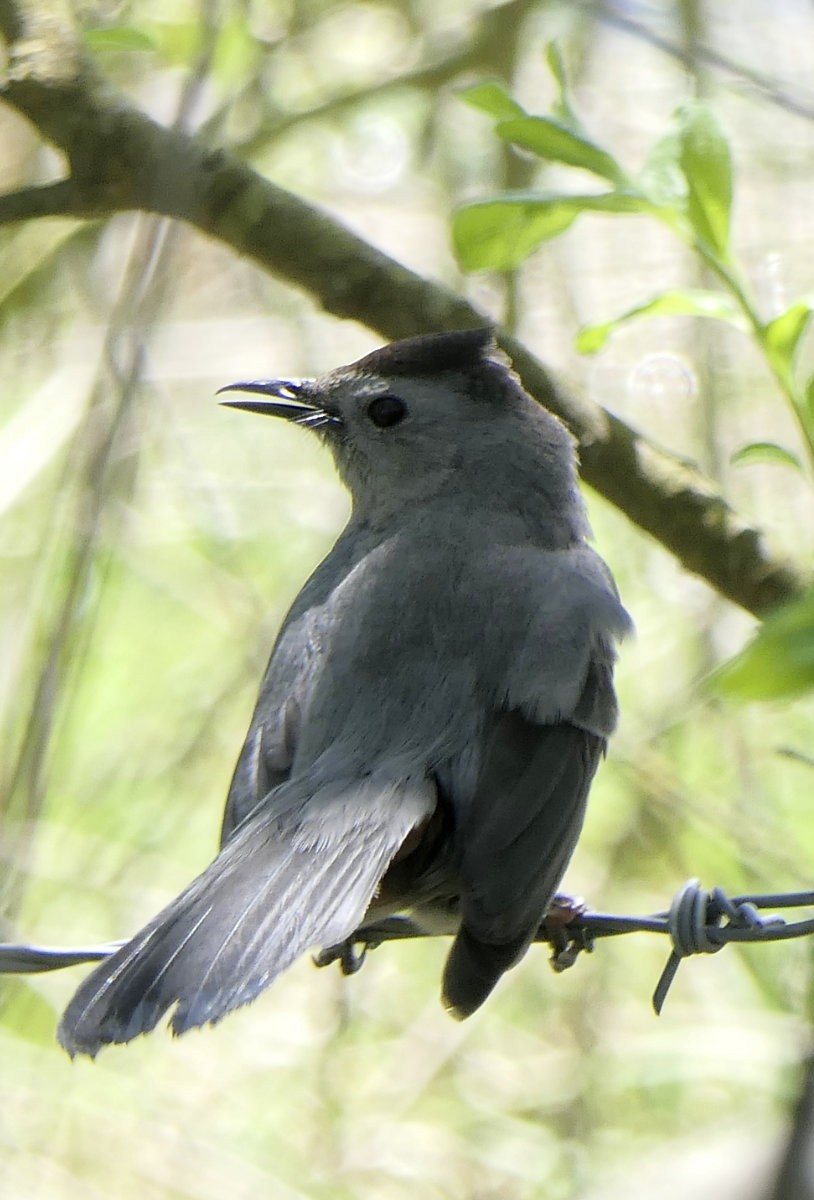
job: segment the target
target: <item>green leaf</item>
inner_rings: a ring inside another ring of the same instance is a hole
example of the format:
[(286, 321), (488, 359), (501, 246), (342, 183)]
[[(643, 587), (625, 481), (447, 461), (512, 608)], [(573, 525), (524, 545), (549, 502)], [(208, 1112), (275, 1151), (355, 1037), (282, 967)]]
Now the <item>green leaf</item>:
[(624, 171), (615, 158), (591, 141), (551, 118), (524, 116), (500, 121), (496, 128), (497, 134), (503, 139), (530, 151), (547, 161), (554, 161), (583, 169), (615, 183), (623, 183), (625, 179)]
[(553, 41), (546, 46), (545, 53), (545, 61), (558, 87), (558, 96), (552, 107), (555, 115), (568, 127), (574, 130), (579, 130), (580, 123), (572, 105), (568, 81), (562, 56), (558, 44)]
[(814, 376), (811, 376), (804, 386), (802, 395), (795, 404), (797, 415), (812, 456), (814, 458)]
[(814, 297), (802, 297), (793, 303), (782, 313), (765, 326), (764, 335), (768, 350), (791, 366), (800, 342), (809, 324), (814, 306)]
[(685, 213), (688, 191), (687, 180), (681, 167), (681, 140), (676, 129), (672, 128), (651, 147), (644, 167), (638, 181), (642, 191), (656, 207), (670, 207)]
[(678, 132), (680, 145), (679, 162), (688, 186), (686, 212), (698, 238), (709, 246), (720, 257), (725, 259), (728, 253), (730, 216), (732, 199), (732, 169), (729, 143), (713, 111), (702, 102), (692, 102), (683, 106), (678, 112), (679, 124)]
[(244, 16), (220, 23), (213, 61), (213, 72), (218, 81), (234, 87), (249, 77), (255, 78), (258, 72), (258, 60), (262, 52), (257, 39), (247, 27)]
[(788, 699), (814, 689), (814, 590), (809, 590), (804, 596), (781, 609), (767, 619), (752, 642), (737, 656), (711, 676), (710, 685), (714, 691), (737, 700)]
[(475, 203), (454, 214), (452, 224), (453, 242), (458, 259), (465, 270), (512, 270), (525, 260), (540, 244), (556, 236), (569, 227), (579, 214), (572, 204), (565, 202), (541, 203), (523, 199), (505, 200)]
[(677, 289), (662, 293), (606, 322), (583, 328), (576, 338), (576, 347), (579, 352), (587, 355), (596, 353), (603, 348), (610, 336), (622, 325), (632, 320), (644, 317), (675, 316), (701, 316), (725, 321), (742, 329), (746, 329), (746, 322), (740, 309), (726, 293), (696, 289)]
[(745, 465), (755, 463), (773, 463), (792, 467), (802, 471), (802, 465), (798, 457), (780, 445), (771, 442), (761, 441), (751, 443), (744, 446), (733, 454), (730, 458), (730, 465)]
[(168, 19), (151, 22), (149, 28), (149, 36), (154, 40), (155, 52), (165, 64), (183, 66), (186, 70), (197, 52), (200, 33), (196, 20), (182, 21), (174, 21)]
[(510, 270), (515, 268), (539, 246), (566, 230), (578, 216), (587, 211), (603, 211), (617, 213), (639, 211), (640, 201), (621, 192), (582, 196), (562, 194), (529, 193), (507, 194), (498, 199), (474, 203), (463, 208), (453, 215), (452, 227), (455, 250), (462, 267), (467, 270)]
[(562, 56), (557, 41), (551, 41), (545, 47), (545, 61), (558, 87), (561, 100), (568, 91), (568, 83)]
[(156, 39), (142, 29), (125, 25), (102, 26), (86, 29), (82, 35), (89, 50), (96, 52), (142, 52), (156, 50)]
[(805, 386), (804, 392), (805, 414), (807, 419), (811, 424), (814, 429), (814, 374), (808, 380)]
[(461, 99), (472, 107), (484, 112), (500, 120), (524, 116), (526, 111), (515, 102), (502, 85), (496, 82), (487, 82), (470, 87), (459, 92)]

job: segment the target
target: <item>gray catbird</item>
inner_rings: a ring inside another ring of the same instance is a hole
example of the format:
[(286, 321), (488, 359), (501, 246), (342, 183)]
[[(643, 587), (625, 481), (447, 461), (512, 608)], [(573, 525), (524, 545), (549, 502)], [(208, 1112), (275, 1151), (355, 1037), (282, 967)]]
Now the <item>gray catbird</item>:
[(443, 978), (443, 1003), (458, 1018), (471, 1014), (528, 948), (572, 853), (583, 821), (588, 788), (616, 721), (612, 643), (630, 627), (606, 564), (585, 544), (588, 526), (576, 479), (574, 441), (559, 420), (532, 401), (496, 351), (490, 329), (416, 337), (384, 347), (313, 382), (263, 381), (231, 385), (258, 398), (230, 402), (237, 407), (282, 417), (316, 431), (331, 450), (352, 498), (352, 514), (343, 534), (296, 598), (277, 639), (226, 804), (221, 851), (209, 867), (135, 937), (89, 975), (68, 1006), (58, 1033), (67, 1051), (89, 1053), (150, 1030), (173, 1004), (175, 1033), (212, 1021), (248, 1002), (309, 947), (346, 944), (363, 921), (407, 910), (425, 927), (456, 932)]

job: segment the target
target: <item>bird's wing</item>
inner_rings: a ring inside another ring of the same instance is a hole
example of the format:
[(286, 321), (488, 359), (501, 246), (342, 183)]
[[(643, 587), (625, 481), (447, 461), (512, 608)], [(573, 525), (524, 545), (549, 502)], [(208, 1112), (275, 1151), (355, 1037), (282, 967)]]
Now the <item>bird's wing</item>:
[[(444, 984), (444, 1002), (453, 1013), (465, 1018), (483, 1002), (501, 975), (525, 953), (570, 860), (582, 826), (590, 784), (616, 722), (617, 709), (612, 679), (613, 637), (624, 633), (629, 623), (602, 564), (586, 548), (570, 556), (541, 558), (541, 576), (548, 588), (536, 591), (534, 565), (525, 564), (518, 585), (514, 627), (518, 632), (513, 651), (506, 649), (505, 705), (488, 718), (483, 732), (479, 772), (471, 795), (461, 800), (461, 926), (447, 962)], [(512, 614), (505, 615), (500, 628), (512, 630)]]
[(445, 968), (444, 1005), (459, 1017), (470, 1015), (486, 998), (502, 974), (519, 960), (528, 948), (573, 853), (582, 826), (589, 788), (605, 746), (604, 739), (566, 721), (546, 726), (535, 725), (516, 710), (500, 715), (487, 738), (482, 768), (465, 832), (461, 866), (461, 926)]
[(289, 778), (301, 730), (302, 714), (307, 706), (324, 650), (324, 643), (331, 631), (333, 616), (330, 595), (321, 603), (289, 614), (282, 628), (269, 661), (247, 735), (233, 774), (227, 798), (221, 832), (221, 846), (231, 838), (238, 827), (270, 793)]
[(266, 711), (256, 711), (234, 771), (226, 802), (221, 830), (220, 843), (222, 847), (231, 839), (238, 827), (267, 795), (289, 779), (296, 741), (300, 711), (296, 696), (292, 694), (270, 714)]

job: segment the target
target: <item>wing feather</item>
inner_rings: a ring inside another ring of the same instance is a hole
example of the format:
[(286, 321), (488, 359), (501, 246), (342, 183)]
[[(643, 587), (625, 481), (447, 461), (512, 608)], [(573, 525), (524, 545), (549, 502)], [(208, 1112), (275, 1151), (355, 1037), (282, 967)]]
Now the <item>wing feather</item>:
[(457, 1017), (467, 1017), (485, 1000), (502, 974), (524, 955), (570, 860), (582, 827), (589, 788), (607, 742), (596, 726), (610, 729), (616, 713), (609, 668), (592, 662), (574, 719), (539, 725), (515, 709), (500, 714), (486, 733), (480, 772), (472, 800), (466, 811), (461, 853), (461, 926), (446, 964), (443, 987), (444, 1005)]

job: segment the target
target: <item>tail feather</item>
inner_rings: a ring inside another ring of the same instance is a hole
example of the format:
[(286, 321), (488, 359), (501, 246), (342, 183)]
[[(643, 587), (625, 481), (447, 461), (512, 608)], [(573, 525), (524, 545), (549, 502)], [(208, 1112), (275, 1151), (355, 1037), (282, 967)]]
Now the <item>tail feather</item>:
[(435, 803), (434, 789), (427, 780), (398, 782), (371, 777), (309, 793), (305, 781), (286, 783), (242, 825), (211, 865), (144, 929), (88, 976), (69, 1004), (59, 1027), (59, 1039), (68, 1052), (94, 1055), (104, 1044), (125, 1042), (153, 1028), (174, 1004), (172, 1028), (175, 1033), (220, 1019), (230, 1011), (251, 1001), (283, 970), (312, 945), (341, 943), (359, 925), (381, 878), (410, 830), (428, 816)]
[(525, 934), (505, 943), (491, 944), (481, 941), (465, 924), (460, 927), (447, 960), (444, 973), (442, 989), (442, 1002), (447, 1012), (458, 1020), (463, 1020), (474, 1013), (488, 997), (503, 974), (518, 962), (527, 949), (531, 939)]

